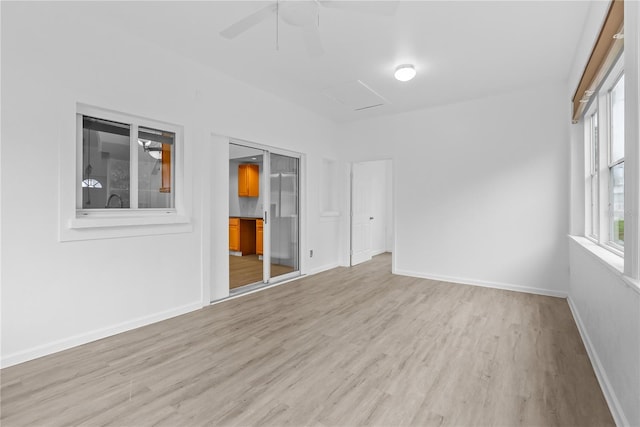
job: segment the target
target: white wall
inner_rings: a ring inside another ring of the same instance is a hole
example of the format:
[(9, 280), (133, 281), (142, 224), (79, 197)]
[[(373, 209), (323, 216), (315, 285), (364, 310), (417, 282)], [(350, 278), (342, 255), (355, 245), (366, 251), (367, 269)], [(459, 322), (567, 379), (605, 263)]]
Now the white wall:
[[(214, 136), (224, 135), (305, 153), (306, 170), (305, 187), (314, 195), (321, 186), (321, 156), (335, 157), (335, 125), (293, 105), (111, 27), (100, 15), (91, 14), (91, 5), (72, 3), (3, 3), (2, 8), (2, 338), (2, 362), (5, 366), (198, 308), (210, 298), (223, 297), (228, 291), (225, 272), (228, 261), (228, 138)], [(69, 160), (58, 157), (75, 148), (75, 115), (77, 102), (182, 125), (185, 133), (185, 192), (191, 193), (189, 211), (193, 231), (175, 234), (59, 242), (58, 203), (76, 189), (60, 187), (59, 181)], [(304, 207), (306, 230), (303, 252), (303, 268), (311, 272), (339, 264), (338, 222), (321, 222), (317, 197), (307, 197)], [(138, 63), (159, 63), (152, 72)], [(314, 258), (308, 258), (307, 247), (316, 248)]]
[[(607, 253), (604, 249), (597, 250), (583, 240), (570, 238), (570, 283), (568, 299), (611, 411), (618, 425), (640, 426), (640, 283), (622, 275), (621, 260), (611, 264), (604, 260), (616, 261), (613, 255), (601, 257), (594, 253)], [(638, 146), (638, 100), (640, 28), (640, 8), (637, 2), (625, 2), (625, 132), (626, 136), (625, 163), (627, 170), (636, 169), (636, 179), (626, 180), (625, 205), (625, 228), (625, 270), (629, 269), (637, 255), (637, 247), (632, 247), (634, 223), (638, 224), (637, 198), (629, 197), (627, 190), (634, 187), (637, 197), (638, 187), (637, 171), (640, 167), (640, 158)], [(570, 139), (571, 155), (571, 234), (584, 235), (584, 188), (585, 178), (583, 121), (571, 127)], [(566, 90), (567, 100), (572, 98), (599, 32), (607, 11), (608, 2), (593, 2), (580, 45), (576, 49), (576, 56)], [(634, 239), (638, 240), (638, 231), (636, 226)], [(630, 134), (637, 137), (629, 138)]]
[(373, 120), (365, 120), (344, 126), (341, 136), (346, 157), (357, 160), (393, 158), (393, 187), (395, 203), (395, 241), (394, 256), (396, 273), (468, 283), (484, 284), (554, 295), (566, 295), (568, 278), (566, 233), (568, 220), (567, 148), (568, 130), (564, 85), (556, 84), (508, 94)]
[(394, 211), (393, 192), (393, 164), (391, 160), (386, 160), (386, 189), (385, 188), (386, 195), (386, 200), (385, 202), (386, 206), (385, 210), (386, 220), (386, 227), (385, 248), (386, 252), (392, 252), (394, 243), (394, 224), (393, 215)]
[(571, 239), (570, 254), (571, 277), (569, 296), (569, 302), (602, 388), (607, 398), (611, 410), (618, 425), (640, 426), (640, 296), (636, 290), (626, 285), (619, 273), (612, 269), (578, 243)]

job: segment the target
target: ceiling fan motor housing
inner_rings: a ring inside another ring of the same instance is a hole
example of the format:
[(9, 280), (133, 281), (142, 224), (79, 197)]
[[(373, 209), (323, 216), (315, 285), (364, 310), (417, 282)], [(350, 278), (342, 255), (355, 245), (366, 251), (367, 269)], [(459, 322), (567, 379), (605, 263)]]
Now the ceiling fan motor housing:
[(278, 4), (278, 13), (284, 22), (293, 26), (300, 27), (306, 27), (316, 25), (318, 17), (319, 9), (318, 4), (314, 1), (280, 1)]

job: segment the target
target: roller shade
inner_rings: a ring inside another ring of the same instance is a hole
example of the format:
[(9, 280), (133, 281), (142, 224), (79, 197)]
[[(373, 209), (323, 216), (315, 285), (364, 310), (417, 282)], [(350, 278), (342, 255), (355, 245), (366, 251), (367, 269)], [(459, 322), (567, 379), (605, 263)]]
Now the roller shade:
[(572, 99), (573, 107), (572, 122), (577, 123), (584, 113), (586, 107), (589, 103), (590, 99), (606, 76), (608, 72), (623, 49), (624, 43), (623, 35), (624, 23), (624, 0), (613, 0), (610, 5), (608, 12), (590, 57), (577, 88)]

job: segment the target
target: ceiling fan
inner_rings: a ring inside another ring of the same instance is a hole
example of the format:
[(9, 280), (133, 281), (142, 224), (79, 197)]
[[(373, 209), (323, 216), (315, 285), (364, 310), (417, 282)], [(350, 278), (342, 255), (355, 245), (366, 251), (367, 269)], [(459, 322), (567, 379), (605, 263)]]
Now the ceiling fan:
[(221, 36), (228, 39), (233, 39), (275, 14), (276, 24), (281, 20), (285, 23), (300, 29), (308, 52), (313, 56), (318, 56), (324, 53), (319, 31), (319, 15), (320, 7), (348, 10), (381, 15), (393, 15), (397, 7), (397, 1), (380, 1), (370, 2), (323, 0), (276, 0), (233, 24), (220, 32)]

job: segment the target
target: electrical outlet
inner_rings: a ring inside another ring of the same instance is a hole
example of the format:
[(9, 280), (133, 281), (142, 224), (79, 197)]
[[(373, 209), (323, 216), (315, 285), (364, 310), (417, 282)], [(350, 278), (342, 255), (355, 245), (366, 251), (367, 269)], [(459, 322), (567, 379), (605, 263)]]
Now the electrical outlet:
[(310, 255), (308, 256), (313, 257), (313, 250), (310, 250)]

